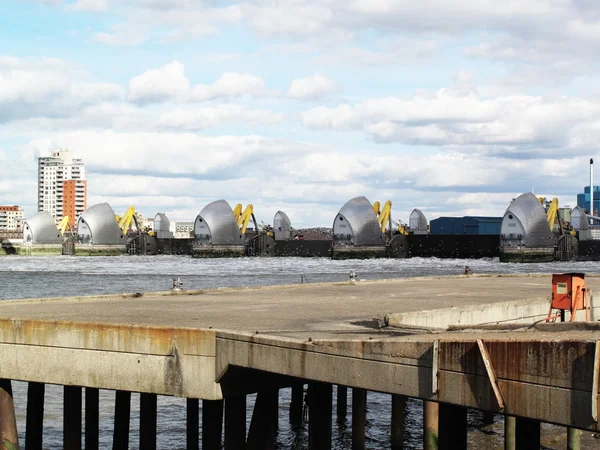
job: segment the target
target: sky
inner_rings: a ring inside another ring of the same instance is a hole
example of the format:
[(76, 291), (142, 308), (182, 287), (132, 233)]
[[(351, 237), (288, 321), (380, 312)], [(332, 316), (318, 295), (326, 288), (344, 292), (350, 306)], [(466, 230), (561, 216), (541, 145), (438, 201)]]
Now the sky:
[(562, 206), (576, 206), (576, 196), (589, 181), (589, 158), (597, 158), (600, 139), (600, 2), (593, 0), (241, 0), (2, 0), (0, 31), (0, 204), (23, 205), (27, 218), (36, 212), (37, 158), (66, 147), (85, 161), (88, 172), (88, 205), (106, 201), (121, 215), (131, 204), (147, 218), (164, 211), (172, 221), (193, 221), (205, 204), (223, 198), (233, 205), (252, 203), (258, 220), (269, 224), (278, 210), (286, 211), (294, 227), (330, 226), (338, 210), (350, 199), (364, 194), (371, 202), (392, 200), (392, 219), (406, 223), (413, 208), (420, 208), (429, 220), (442, 216), (484, 215), (501, 216), (512, 199), (525, 191), (559, 199)]

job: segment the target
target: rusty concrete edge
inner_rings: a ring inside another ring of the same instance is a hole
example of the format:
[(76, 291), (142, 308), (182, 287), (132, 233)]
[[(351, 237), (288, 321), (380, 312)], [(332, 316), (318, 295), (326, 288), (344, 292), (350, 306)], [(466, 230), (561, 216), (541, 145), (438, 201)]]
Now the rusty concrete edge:
[[(254, 341), (250, 342), (244, 342), (228, 339), (222, 340), (240, 344), (245, 344), (266, 349), (270, 348), (274, 350), (287, 350), (293, 352), (310, 352), (316, 354), (324, 355), (338, 359), (350, 359), (410, 367), (416, 367), (430, 369), (432, 368), (432, 355), (427, 352), (418, 357), (406, 356), (398, 356), (398, 361), (396, 362), (376, 357), (377, 355), (370, 353), (367, 355), (359, 355), (348, 353), (332, 353), (319, 351), (315, 349), (311, 349), (310, 343), (306, 343), (300, 347), (284, 347), (263, 342)], [(232, 365), (222, 353), (217, 352), (217, 363), (215, 375), (218, 382), (226, 372), (228, 367)], [(458, 371), (443, 367), (440, 367), (440, 372), (465, 376), (479, 377), (486, 380), (487, 375), (484, 373), (465, 371)], [(543, 384), (500, 376), (497, 381), (510, 383), (515, 382), (536, 386), (544, 386)], [(477, 340), (470, 339), (466, 341), (445, 340), (440, 342), (446, 345), (450, 345), (457, 344), (461, 345), (468, 344), (477, 345)], [(591, 390), (577, 388), (573, 386), (568, 388), (557, 386), (552, 386), (553, 388), (571, 391), (588, 392), (591, 394)], [(519, 345), (520, 341), (506, 341), (513, 345)], [(574, 341), (578, 343), (589, 344), (595, 343), (593, 341), (586, 342)], [(560, 344), (562, 343), (548, 342), (552, 344)], [(252, 367), (260, 370), (260, 368)]]
[[(345, 281), (341, 282), (331, 282), (275, 285), (204, 289), (194, 290), (168, 291), (109, 294), (83, 296), (57, 297), (13, 299), (0, 300), (0, 306), (5, 303), (38, 303), (64, 301), (76, 302), (122, 298), (133, 299), (148, 296), (182, 296), (211, 295), (223, 293), (257, 291), (273, 291), (293, 288), (302, 289), (308, 289), (316, 287), (341, 286), (358, 286), (362, 284), (389, 283), (398, 283), (398, 284), (431, 280), (489, 278), (545, 278), (551, 276), (551, 273), (540, 274), (532, 273), (525, 274), (479, 274), (413, 277), (369, 280), (360, 280), (356, 282)], [(585, 277), (600, 277), (600, 274), (592, 274)]]
[(496, 331), (488, 332), (481, 330), (467, 333), (453, 332), (422, 334), (390, 338), (372, 339), (318, 339), (312, 340), (251, 333), (217, 331), (216, 336), (217, 341), (232, 341), (283, 348), (288, 348), (321, 353), (327, 346), (368, 344), (373, 345), (385, 343), (394, 344), (413, 344), (432, 345), (434, 341), (438, 340), (443, 343), (475, 343), (479, 339), (488, 342), (513, 344), (521, 342), (537, 342), (555, 345), (568, 342), (579, 342), (587, 344), (597, 342), (597, 334), (593, 330), (584, 330), (587, 338), (577, 338), (569, 337), (569, 330), (561, 330), (551, 334), (563, 334), (557, 339), (542, 333), (530, 330), (519, 333), (518, 338), (511, 334), (508, 338), (506, 333)]

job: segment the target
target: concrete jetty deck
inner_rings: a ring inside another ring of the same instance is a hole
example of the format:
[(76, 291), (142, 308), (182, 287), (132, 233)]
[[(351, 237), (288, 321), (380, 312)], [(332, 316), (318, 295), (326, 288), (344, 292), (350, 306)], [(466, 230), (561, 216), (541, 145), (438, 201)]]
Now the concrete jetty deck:
[[(511, 318), (522, 325), (489, 330), (489, 324), (464, 331), (427, 330), (401, 324), (408, 313), (422, 315), (424, 310), (450, 311), (462, 308), (484, 311), (500, 303), (513, 302), (550, 306), (551, 276), (461, 276), (252, 288), (53, 299), (37, 299), (0, 302), (0, 379), (185, 397), (216, 402), (256, 392), (311, 382), (321, 391), (319, 409), (331, 411), (331, 386), (335, 385), (423, 399), (428, 404), (449, 405), (439, 413), (440, 442), (457, 440), (453, 427), (442, 427), (443, 422), (463, 414), (454, 408), (476, 408), (538, 422), (548, 422), (579, 429), (600, 430), (598, 415), (600, 332), (599, 323), (531, 325), (539, 319), (539, 313)], [(329, 448), (331, 432), (316, 425), (312, 448)], [(532, 442), (530, 422), (516, 431)], [(590, 277), (586, 280), (592, 289), (600, 292), (600, 278)], [(497, 322), (504, 323), (507, 318), (498, 316)], [(321, 424), (323, 414), (314, 419)]]

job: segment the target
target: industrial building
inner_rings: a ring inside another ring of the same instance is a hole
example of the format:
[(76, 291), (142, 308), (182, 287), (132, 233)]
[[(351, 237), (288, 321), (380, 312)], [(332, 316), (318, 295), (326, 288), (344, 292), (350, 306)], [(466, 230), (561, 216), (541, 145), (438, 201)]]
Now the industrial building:
[(466, 217), (440, 217), (430, 221), (430, 234), (459, 235), (499, 235), (502, 221), (502, 217), (464, 216)]
[(74, 226), (81, 215), (87, 207), (87, 186), (85, 166), (83, 160), (75, 158), (69, 150), (63, 149), (51, 153), (50, 157), (38, 157), (38, 211), (46, 211), (53, 215), (58, 222), (64, 217), (68, 215), (70, 225)]
[(0, 206), (0, 232), (5, 231), (19, 231), (21, 230), (24, 217), (23, 209), (19, 206), (15, 205), (9, 206)]
[(594, 212), (590, 213), (590, 205), (591, 195), (590, 186), (584, 186), (584, 192), (577, 195), (577, 206), (583, 209), (594, 216), (598, 216), (600, 209), (600, 186), (594, 186), (593, 192), (594, 196)]

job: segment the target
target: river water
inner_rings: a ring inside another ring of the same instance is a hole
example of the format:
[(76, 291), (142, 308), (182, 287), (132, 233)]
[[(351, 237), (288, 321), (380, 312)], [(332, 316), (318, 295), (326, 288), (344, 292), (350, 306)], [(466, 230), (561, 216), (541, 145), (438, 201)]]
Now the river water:
[[(180, 277), (185, 289), (277, 285), (304, 282), (347, 281), (350, 271), (355, 271), (359, 279), (376, 279), (463, 274), (465, 265), (469, 265), (475, 274), (494, 273), (545, 273), (568, 272), (600, 273), (600, 262), (525, 264), (500, 264), (497, 259), (467, 260), (425, 258), (334, 261), (324, 258), (273, 258), (195, 259), (189, 257), (163, 255), (144, 257), (121, 256), (117, 257), (0, 257), (0, 299), (9, 299), (161, 291), (170, 289), (173, 277)], [(158, 449), (185, 449), (185, 399), (158, 397)], [(367, 448), (375, 450), (389, 448), (391, 403), (390, 395), (369, 392), (367, 406)], [(44, 448), (62, 448), (62, 387), (46, 386)], [(472, 410), (469, 414), (469, 449), (501, 449), (503, 430), (501, 415), (493, 426), (483, 426), (481, 413)], [(293, 431), (287, 422), (290, 390), (281, 390), (278, 449), (307, 449), (307, 426)], [(409, 400), (406, 421), (406, 446), (410, 449), (422, 449), (422, 403), (417, 400)], [(114, 406), (114, 391), (101, 391), (100, 422), (101, 448), (111, 448)], [(333, 438), (335, 450), (351, 449), (351, 394), (348, 417), (340, 421), (334, 416)], [(13, 385), (21, 443), (24, 444), (26, 394), (27, 384), (14, 381)], [(543, 448), (552, 449), (566, 448), (563, 428), (543, 424)], [(133, 394), (130, 448), (138, 448), (139, 408), (139, 395)], [(600, 442), (586, 431), (582, 440), (582, 449), (599, 450)], [(248, 396), (248, 419), (255, 398)]]

